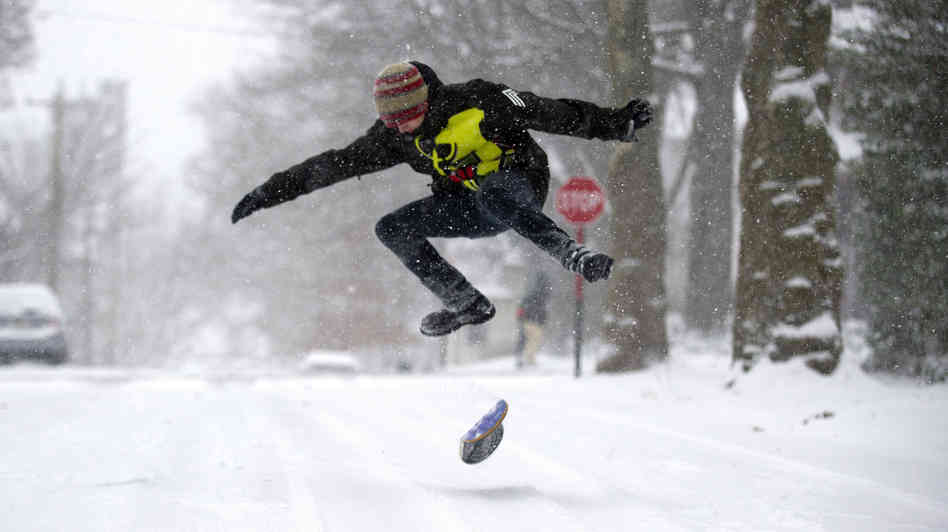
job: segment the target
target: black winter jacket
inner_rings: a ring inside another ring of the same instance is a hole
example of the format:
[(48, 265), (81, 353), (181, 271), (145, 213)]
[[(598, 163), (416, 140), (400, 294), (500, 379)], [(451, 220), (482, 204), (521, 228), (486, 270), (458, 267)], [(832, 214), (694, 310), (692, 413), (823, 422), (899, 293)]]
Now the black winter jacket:
[(403, 134), (377, 120), (366, 133), (344, 148), (328, 150), (273, 176), (255, 191), (264, 207), (270, 207), (346, 179), (382, 170), (404, 162), (418, 172), (431, 175), (433, 193), (462, 193), (474, 189), (500, 167), (518, 169), (528, 177), (541, 202), (546, 199), (550, 177), (546, 154), (529, 134), (528, 129), (590, 139), (619, 140), (627, 131), (633, 112), (630, 105), (620, 109), (606, 109), (581, 100), (544, 98), (529, 92), (517, 92), (504, 85), (476, 79), (463, 83), (444, 85), (428, 65), (412, 62), (421, 72), (429, 88), (429, 109), (421, 126), (409, 134)]

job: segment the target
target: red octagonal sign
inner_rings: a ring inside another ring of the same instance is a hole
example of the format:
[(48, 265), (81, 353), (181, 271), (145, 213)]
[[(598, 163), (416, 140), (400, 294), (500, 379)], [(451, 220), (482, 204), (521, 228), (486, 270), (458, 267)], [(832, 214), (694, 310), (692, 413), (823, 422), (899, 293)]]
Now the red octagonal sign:
[(596, 180), (589, 177), (573, 177), (557, 191), (556, 200), (556, 209), (568, 220), (577, 224), (589, 223), (598, 218), (604, 209), (604, 195)]

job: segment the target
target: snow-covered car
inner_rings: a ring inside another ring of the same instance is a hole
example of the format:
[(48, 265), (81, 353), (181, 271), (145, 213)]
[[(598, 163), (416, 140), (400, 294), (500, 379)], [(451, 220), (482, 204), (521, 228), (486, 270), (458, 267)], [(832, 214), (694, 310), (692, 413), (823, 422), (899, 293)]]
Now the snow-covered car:
[(64, 317), (60, 304), (57, 298), (47, 286), (40, 284), (15, 283), (13, 284), (0, 284), (0, 363), (6, 364), (20, 360), (34, 360), (54, 364), (64, 363), (69, 356), (63, 328)]
[(352, 375), (361, 372), (361, 365), (357, 359), (349, 353), (341, 352), (315, 351), (305, 355), (299, 367), (300, 371), (305, 374), (335, 374)]

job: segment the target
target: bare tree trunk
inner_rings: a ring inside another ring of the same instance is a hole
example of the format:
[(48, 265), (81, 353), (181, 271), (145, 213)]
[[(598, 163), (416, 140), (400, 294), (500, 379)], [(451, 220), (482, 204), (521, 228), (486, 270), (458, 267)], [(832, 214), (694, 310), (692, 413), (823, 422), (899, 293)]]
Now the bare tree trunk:
[[(653, 124), (650, 129), (642, 132), (640, 143), (620, 143), (610, 164), (607, 187), (612, 213), (610, 233), (612, 255), (617, 261), (610, 281), (603, 337), (617, 349), (616, 354), (598, 364), (597, 371), (623, 371), (644, 368), (650, 361), (666, 359), (668, 350), (665, 320), (666, 303), (664, 281), (664, 264), (666, 237), (664, 198), (658, 159), (658, 124)], [(610, 66), (617, 105), (625, 105), (632, 97), (646, 98), (652, 90), (651, 60), (653, 53), (653, 43), (648, 24), (647, 2), (643, 0), (609, 0), (608, 5)]]
[(831, 20), (831, 7), (821, 0), (759, 0), (757, 6), (755, 30), (741, 85), (748, 103), (749, 121), (745, 132), (741, 166), (742, 228), (737, 290), (737, 312), (734, 325), (733, 356), (747, 371), (761, 355), (778, 361), (803, 356), (810, 367), (827, 374), (834, 370), (841, 354), (840, 305), (842, 270), (830, 197), (835, 184), (835, 166), (838, 156), (825, 124), (831, 97), (829, 78), (824, 67)]
[(689, 279), (685, 317), (689, 326), (707, 332), (724, 328), (732, 310), (731, 257), (733, 234), (732, 198), (734, 122), (734, 91), (743, 51), (742, 33), (750, 5), (750, 0), (701, 0), (694, 3), (694, 23), (697, 35), (696, 52), (705, 72), (697, 81), (698, 107), (688, 159), (697, 167), (691, 185), (691, 236), (689, 250)]

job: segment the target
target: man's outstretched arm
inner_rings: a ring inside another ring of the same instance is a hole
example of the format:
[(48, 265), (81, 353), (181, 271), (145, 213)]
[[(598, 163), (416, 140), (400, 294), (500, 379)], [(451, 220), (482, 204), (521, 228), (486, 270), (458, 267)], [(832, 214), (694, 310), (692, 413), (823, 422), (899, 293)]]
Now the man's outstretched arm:
[(650, 103), (643, 99), (633, 99), (622, 108), (604, 108), (589, 102), (575, 99), (556, 99), (539, 96), (529, 92), (519, 92), (502, 85), (485, 82), (496, 95), (490, 99), (494, 111), (501, 121), (508, 120), (514, 125), (526, 129), (590, 139), (632, 141), (635, 140), (634, 132), (651, 122), (653, 111)]
[(268, 180), (245, 195), (234, 208), (231, 218), (233, 224), (258, 210), (271, 207), (294, 199), (300, 196), (350, 178), (385, 169), (402, 162), (401, 155), (392, 149), (388, 137), (393, 133), (384, 127), (381, 121), (377, 122), (362, 136), (345, 148), (323, 152), (287, 169), (272, 175)]

